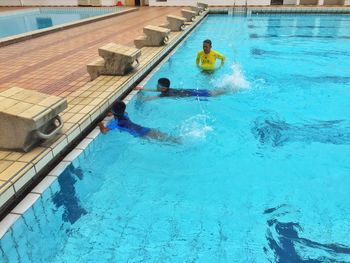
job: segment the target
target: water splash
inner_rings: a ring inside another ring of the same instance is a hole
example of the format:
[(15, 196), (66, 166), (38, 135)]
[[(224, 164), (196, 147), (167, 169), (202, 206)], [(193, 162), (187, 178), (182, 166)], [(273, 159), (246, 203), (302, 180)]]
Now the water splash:
[(180, 128), (180, 133), (181, 137), (188, 139), (205, 139), (207, 134), (213, 130), (213, 128), (209, 125), (208, 124), (209, 118), (207, 115), (203, 114), (198, 114), (194, 116), (189, 118), (183, 122)]
[(250, 87), (250, 83), (245, 77), (240, 65), (237, 63), (235, 63), (231, 65), (231, 70), (232, 70), (231, 74), (226, 74), (221, 77), (218, 79), (212, 80), (211, 82), (215, 87), (220, 88), (229, 88), (235, 91), (241, 90), (242, 89), (246, 89)]

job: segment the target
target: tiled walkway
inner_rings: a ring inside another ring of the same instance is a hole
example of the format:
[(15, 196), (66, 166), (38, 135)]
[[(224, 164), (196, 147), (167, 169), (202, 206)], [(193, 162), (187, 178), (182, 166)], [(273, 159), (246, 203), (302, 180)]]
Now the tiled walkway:
[(180, 14), (181, 8), (177, 7), (142, 7), (138, 11), (127, 14), (55, 33), (0, 48), (0, 91), (4, 90), (10, 87), (17, 86), (28, 89), (32, 89), (49, 94), (57, 95), (66, 97), (72, 92), (80, 88), (89, 81), (89, 77), (86, 71), (86, 64), (90, 62), (98, 56), (97, 49), (106, 43), (113, 42), (130, 46), (133, 46), (133, 39), (142, 34), (143, 27), (148, 24), (157, 25), (164, 23), (167, 14)]

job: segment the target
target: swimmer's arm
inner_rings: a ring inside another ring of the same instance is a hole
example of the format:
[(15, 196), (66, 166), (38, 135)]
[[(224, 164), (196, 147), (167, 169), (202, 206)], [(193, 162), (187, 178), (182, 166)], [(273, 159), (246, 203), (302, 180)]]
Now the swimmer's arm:
[(198, 52), (196, 60), (196, 64), (198, 67), (200, 60), (200, 55)]
[(221, 66), (223, 66), (225, 61), (225, 57), (223, 55), (219, 55), (222, 56), (218, 58), (221, 59)]
[(221, 60), (221, 66), (225, 65), (224, 64), (225, 58), (226, 57), (221, 54), (217, 52), (216, 53), (216, 57)]
[(135, 90), (139, 90), (153, 92), (160, 92), (155, 89), (147, 89), (142, 86), (137, 86), (133, 89)]

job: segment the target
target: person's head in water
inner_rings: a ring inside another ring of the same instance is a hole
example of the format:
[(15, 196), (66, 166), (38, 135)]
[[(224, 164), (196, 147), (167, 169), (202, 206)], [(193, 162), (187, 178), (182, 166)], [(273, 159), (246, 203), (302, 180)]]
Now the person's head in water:
[(118, 100), (113, 104), (112, 108), (112, 112), (114, 116), (114, 117), (118, 118), (123, 116), (125, 112), (126, 106), (126, 104), (122, 101)]
[(170, 85), (170, 80), (166, 78), (162, 78), (158, 79), (157, 87), (157, 91), (164, 92), (165, 92), (169, 91)]
[(209, 54), (212, 46), (212, 44), (211, 40), (207, 39), (203, 41), (203, 50), (205, 54)]

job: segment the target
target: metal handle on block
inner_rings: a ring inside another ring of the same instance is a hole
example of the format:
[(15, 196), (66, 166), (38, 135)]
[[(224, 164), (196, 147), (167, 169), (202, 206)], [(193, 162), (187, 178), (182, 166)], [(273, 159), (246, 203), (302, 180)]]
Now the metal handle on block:
[(169, 37), (167, 36), (165, 36), (163, 40), (163, 42), (166, 46), (169, 42)]
[(55, 128), (51, 133), (47, 134), (43, 133), (38, 130), (36, 132), (37, 136), (42, 139), (49, 139), (51, 138), (61, 130), (63, 126), (63, 123), (60, 117), (58, 116), (55, 117), (55, 118), (59, 123), (58, 127)]
[[(135, 59), (135, 60), (132, 65), (132, 68), (135, 69), (138, 67), (139, 67), (140, 63), (138, 59)], [(134, 65), (135, 63), (136, 61), (136, 65)]]

